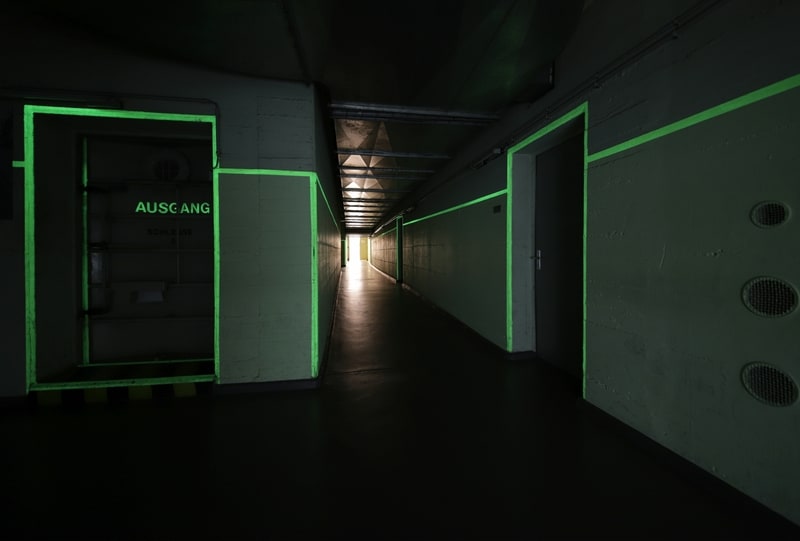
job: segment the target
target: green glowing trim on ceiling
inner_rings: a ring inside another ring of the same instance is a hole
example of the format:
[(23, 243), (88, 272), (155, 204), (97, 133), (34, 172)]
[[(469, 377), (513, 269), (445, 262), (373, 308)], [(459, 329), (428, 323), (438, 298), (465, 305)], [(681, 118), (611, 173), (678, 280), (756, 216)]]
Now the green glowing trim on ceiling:
[(423, 217), (412, 220), (403, 224), (403, 228), (426, 220), (466, 208), (506, 194), (506, 188), (469, 201), (431, 214)]
[(90, 361), (90, 331), (89, 308), (89, 265), (88, 232), (88, 183), (89, 179), (88, 166), (88, 139), (84, 137), (82, 143), (82, 170), (81, 174), (82, 186), (82, 246), (81, 261), (82, 277), (81, 281), (82, 313), (82, 364), (87, 365)]
[(208, 375), (176, 376), (159, 378), (157, 377), (148, 378), (128, 379), (88, 381), (75, 381), (60, 383), (37, 383), (30, 385), (29, 391), (74, 390), (98, 388), (107, 388), (173, 384), (190, 383), (215, 382), (217, 377), (210, 374)]
[(589, 163), (599, 160), (636, 147), (725, 114), (793, 89), (800, 87), (800, 74), (799, 74), (746, 94), (667, 125), (595, 153), (588, 156)]
[[(506, 347), (508, 352), (514, 352), (513, 333), (514, 324), (513, 319), (513, 210), (513, 155), (523, 148), (560, 128), (581, 115), (584, 115), (584, 127), (588, 126), (588, 103), (585, 102), (569, 111), (554, 121), (538, 130), (518, 143), (509, 148), (506, 159), (507, 159), (507, 208), (506, 255)], [(586, 275), (584, 266), (583, 280), (584, 296), (583, 304), (585, 308)], [(586, 144), (588, 140), (588, 129), (584, 130), (584, 155), (586, 154)], [(584, 156), (584, 177), (586, 176), (586, 161)], [(586, 196), (586, 183), (584, 179), (584, 199)], [(584, 264), (585, 266), (585, 239), (584, 241)]]
[[(35, 157), (34, 153), (35, 145), (34, 115), (39, 114), (81, 117), (198, 123), (209, 123), (211, 128), (212, 157), (216, 159), (217, 153), (216, 130), (216, 117), (212, 115), (204, 115), (71, 107), (35, 105), (28, 104), (23, 106), (24, 159), (13, 163), (24, 168), (24, 246), (25, 268), (25, 327), (26, 393), (37, 386), (36, 361), (36, 292), (35, 273), (36, 269), (35, 252), (35, 176), (34, 171)], [(72, 382), (99, 387), (109, 387), (109, 382)], [(83, 387), (57, 387), (63, 384), (47, 384), (47, 389), (70, 388), (85, 388)], [(215, 343), (218, 336), (218, 318), (215, 318)], [(215, 291), (215, 302), (218, 307), (218, 291)], [(215, 376), (208, 376), (216, 379), (219, 374), (217, 368)], [(132, 385), (130, 381), (119, 385)], [(218, 355), (214, 365), (218, 366)], [(214, 352), (218, 352), (217, 343)]]

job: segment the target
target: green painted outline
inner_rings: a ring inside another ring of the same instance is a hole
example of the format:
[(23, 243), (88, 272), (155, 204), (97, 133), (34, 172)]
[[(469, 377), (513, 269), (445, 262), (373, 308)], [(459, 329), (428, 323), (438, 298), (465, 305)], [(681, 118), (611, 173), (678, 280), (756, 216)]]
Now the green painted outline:
[[(312, 322), (311, 322), (313, 333), (311, 349), (312, 361), (312, 378), (318, 377), (321, 360), (319, 352), (319, 276), (318, 251), (319, 241), (317, 217), (317, 213), (318, 199), (316, 190), (312, 188), (314, 196), (310, 206), (313, 214), (311, 235), (312, 243)], [(328, 200), (321, 182), (317, 173), (312, 171), (312, 186), (318, 187), (335, 227), (341, 239), (341, 230), (337, 219)]]
[(34, 110), (29, 106), (24, 106), (23, 110), (24, 142), (24, 232), (25, 284), (26, 372), (26, 394), (30, 391), (31, 385), (36, 384), (36, 321), (35, 298), (35, 198), (33, 165), (34, 161), (34, 125), (33, 120)]
[(513, 351), (513, 283), (512, 260), (513, 250), (512, 246), (513, 234), (513, 169), (512, 165), (513, 157), (513, 152), (517, 149), (512, 149), (507, 152), (506, 159), (507, 164), (506, 185), (506, 274), (506, 315), (506, 349), (509, 353)]
[(169, 113), (133, 110), (107, 109), (37, 105), (26, 104), (23, 109), (32, 113), (51, 114), (63, 116), (98, 117), (121, 119), (168, 121), (200, 123), (211, 123), (216, 125), (216, 117), (212, 115), (199, 114)]
[(320, 189), (320, 192), (332, 218), (334, 224), (341, 237), (341, 230), (338, 222), (330, 204), (326, 195), (325, 196), (325, 191), (319, 178), (317, 173), (312, 173)]
[(665, 136), (739, 109), (790, 90), (800, 87), (800, 73), (728, 101), (667, 125), (595, 153), (588, 156), (589, 163), (605, 158), (650, 142)]
[(395, 231), (395, 227), (392, 228), (372, 238), (376, 238), (374, 239), (380, 238), (386, 235)]
[[(25, 104), (23, 108), (24, 160), (12, 162), (15, 167), (22, 167), (24, 171), (24, 232), (25, 286), (26, 379), (25, 386), (27, 394), (33, 388), (43, 389), (37, 384), (36, 373), (36, 300), (35, 267), (35, 199), (34, 151), (35, 145), (34, 114), (43, 114), (68, 116), (138, 120), (202, 123), (209, 123), (211, 128), (212, 159), (217, 159), (217, 120), (215, 115), (207, 115), (87, 108), (37, 105)], [(219, 378), (218, 337), (218, 317), (215, 317), (215, 375), (210, 377), (215, 381)], [(215, 311), (218, 315), (218, 278), (215, 276)], [(85, 382), (71, 382), (67, 384), (46, 384), (47, 389), (65, 388), (52, 385), (77, 385)], [(108, 387), (110, 382), (91, 382), (96, 387)], [(212, 184), (216, 184), (217, 176), (212, 174)], [(215, 240), (215, 259), (219, 257)], [(213, 233), (218, 239), (218, 229)], [(216, 186), (212, 186), (212, 190), (216, 193)], [(132, 385), (127, 382), (123, 385)]]
[(160, 378), (151, 378), (87, 381), (79, 381), (63, 383), (37, 383), (30, 386), (30, 391), (73, 390), (97, 388), (110, 388), (119, 387), (173, 384), (188, 383), (216, 382), (216, 376), (212, 375), (197, 375), (195, 376), (175, 376)]
[(311, 273), (310, 277), (311, 285), (311, 326), (310, 361), (312, 378), (318, 377), (319, 371), (319, 302), (318, 279), (319, 275), (318, 262), (318, 255), (317, 190), (318, 185), (323, 194), (323, 198), (328, 206), (329, 211), (336, 222), (335, 217), (326, 197), (317, 173), (312, 171), (296, 171), (288, 170), (249, 168), (215, 168), (215, 174), (271, 176), (306, 177), (309, 182), (309, 206), (311, 233)]
[(217, 167), (212, 167), (212, 208), (213, 250), (214, 282), (213, 286), (214, 304), (214, 371), (216, 379), (215, 381), (219, 383), (221, 362), (220, 351), (220, 306), (221, 302), (220, 287), (220, 228), (219, 205), (219, 173)]
[(88, 238), (88, 183), (89, 179), (88, 168), (88, 138), (84, 137), (82, 143), (82, 170), (81, 174), (82, 188), (82, 239), (81, 272), (82, 276), (81, 287), (82, 317), (82, 364), (87, 366), (90, 362), (90, 334), (89, 301), (90, 290), (89, 283), (89, 261)]
[(318, 246), (319, 242), (318, 231), (318, 212), (317, 205), (318, 203), (317, 192), (319, 181), (315, 172), (309, 175), (310, 189), (309, 209), (311, 233), (311, 343), (311, 378), (318, 378), (319, 366), (319, 270)]
[(317, 174), (309, 171), (281, 170), (277, 169), (242, 168), (226, 168), (220, 167), (215, 170), (220, 174), (240, 175), (271, 176), (309, 177)]
[(213, 361), (213, 358), (201, 358), (197, 359), (166, 359), (154, 361), (150, 360), (145, 361), (141, 361), (97, 362), (90, 365), (90, 368), (94, 368), (110, 366), (134, 366), (149, 365), (176, 364), (186, 363), (209, 362)]
[(432, 214), (403, 223), (403, 227), (405, 227), (439, 216), (465, 208), (477, 204), (481, 203), (493, 198), (506, 194), (507, 190), (503, 189), (461, 204), (456, 205), (447, 209), (433, 213)]
[[(554, 121), (538, 130), (518, 143), (509, 148), (507, 152), (507, 201), (506, 256), (506, 346), (508, 352), (513, 352), (513, 239), (513, 154), (525, 147), (558, 129), (581, 115), (585, 115), (584, 126), (584, 206), (586, 202), (586, 174), (587, 164), (586, 160), (588, 137), (588, 102), (583, 102)], [(584, 222), (584, 265), (583, 286), (584, 296), (583, 300), (584, 310), (584, 319), (583, 326), (585, 330), (586, 280), (585, 266), (586, 252), (586, 231)], [(583, 362), (585, 367), (585, 352)]]

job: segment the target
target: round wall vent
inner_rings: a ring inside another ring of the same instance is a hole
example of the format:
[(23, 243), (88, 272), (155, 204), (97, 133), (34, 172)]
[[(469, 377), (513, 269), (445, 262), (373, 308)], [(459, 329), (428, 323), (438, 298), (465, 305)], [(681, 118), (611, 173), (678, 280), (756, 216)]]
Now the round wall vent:
[(779, 317), (788, 315), (797, 308), (798, 300), (798, 294), (795, 288), (786, 281), (773, 277), (760, 277), (752, 280), (745, 285), (742, 291), (743, 300), (748, 309), (761, 316), (768, 317)]
[(176, 180), (181, 171), (180, 163), (176, 160), (167, 158), (156, 162), (153, 167), (156, 178), (160, 180)]
[(757, 362), (746, 365), (742, 371), (742, 382), (747, 391), (755, 398), (762, 402), (772, 406), (781, 407), (790, 406), (798, 400), (798, 387), (789, 374), (774, 366), (764, 363)]
[(775, 201), (766, 201), (758, 204), (751, 210), (751, 219), (755, 225), (764, 228), (770, 228), (778, 226), (786, 222), (789, 217), (789, 208), (783, 203)]

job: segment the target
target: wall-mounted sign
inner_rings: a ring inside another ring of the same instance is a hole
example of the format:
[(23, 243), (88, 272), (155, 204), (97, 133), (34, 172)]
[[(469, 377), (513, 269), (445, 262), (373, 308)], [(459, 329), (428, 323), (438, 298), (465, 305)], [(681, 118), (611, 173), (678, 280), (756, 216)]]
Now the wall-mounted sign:
[(206, 202), (183, 202), (181, 203), (175, 202), (140, 201), (136, 203), (135, 213), (152, 214), (210, 214), (210, 203)]

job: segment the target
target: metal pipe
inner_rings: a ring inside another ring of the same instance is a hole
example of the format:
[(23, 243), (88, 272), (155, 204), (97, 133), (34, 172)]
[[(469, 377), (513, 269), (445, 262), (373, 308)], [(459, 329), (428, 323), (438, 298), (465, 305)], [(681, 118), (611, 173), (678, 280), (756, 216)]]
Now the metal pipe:
[(445, 154), (411, 152), (399, 152), (387, 150), (372, 150), (356, 149), (340, 148), (335, 151), (336, 154), (345, 155), (375, 156), (382, 157), (409, 158), (432, 159), (445, 160), (450, 159), (450, 156)]
[(499, 116), (493, 113), (482, 112), (455, 111), (436, 108), (417, 107), (358, 102), (331, 102), (330, 107), (331, 117), (337, 119), (351, 119), (416, 123), (430, 123), (484, 126), (498, 120)]

